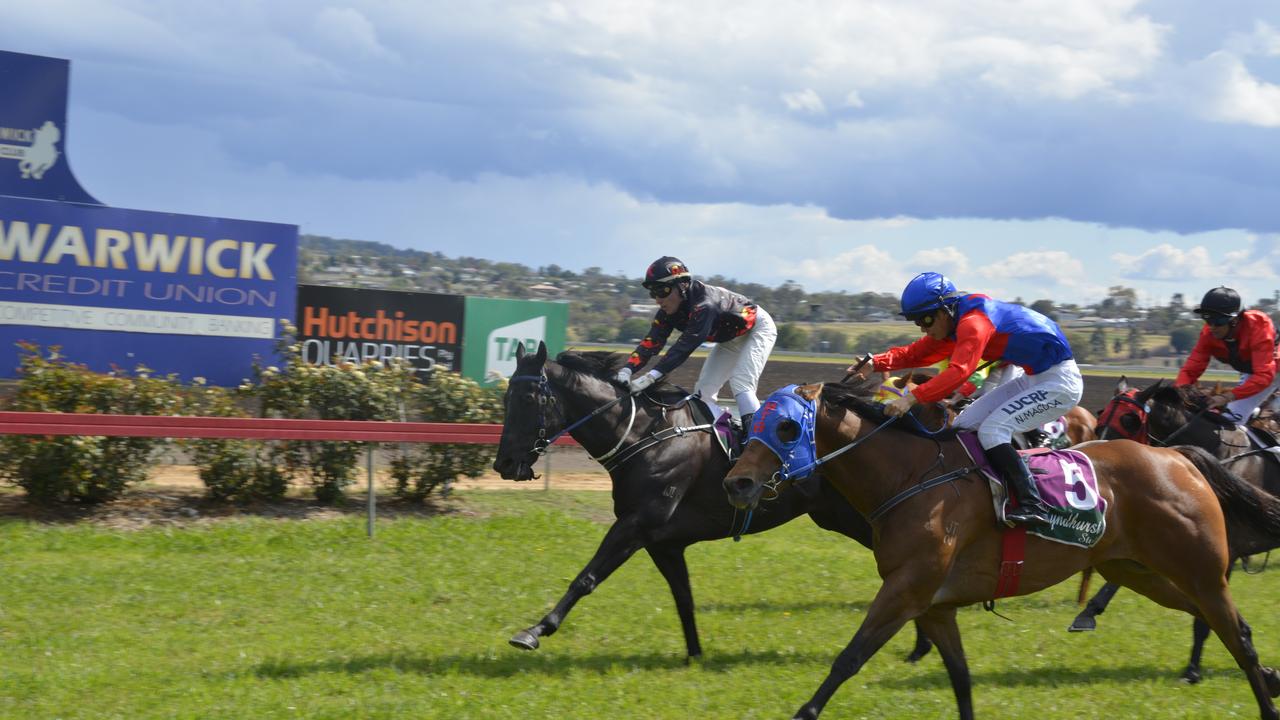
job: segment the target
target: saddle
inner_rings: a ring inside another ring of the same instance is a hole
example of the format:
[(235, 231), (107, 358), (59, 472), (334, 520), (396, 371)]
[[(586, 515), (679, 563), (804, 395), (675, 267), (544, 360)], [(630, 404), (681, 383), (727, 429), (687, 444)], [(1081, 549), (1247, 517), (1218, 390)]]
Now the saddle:
[[(1051, 541), (1082, 547), (1091, 547), (1102, 537), (1106, 527), (1105, 517), (1106, 501), (1099, 491), (1092, 461), (1080, 451), (1038, 448), (1019, 451), (1029, 468), (1043, 500), (1053, 513), (1049, 526), (1027, 528), (1028, 532)], [(960, 432), (956, 435), (976, 466), (982, 470), (991, 488), (997, 521), (1003, 523), (1006, 508), (1007, 492), (999, 473), (990, 465), (975, 432)]]
[(695, 425), (711, 424), (714, 430), (712, 434), (721, 450), (730, 461), (736, 460), (741, 445), (740, 441), (746, 431), (731, 413), (724, 411), (717, 417), (712, 417), (712, 411), (706, 402), (698, 395), (692, 395), (689, 399), (689, 405)]

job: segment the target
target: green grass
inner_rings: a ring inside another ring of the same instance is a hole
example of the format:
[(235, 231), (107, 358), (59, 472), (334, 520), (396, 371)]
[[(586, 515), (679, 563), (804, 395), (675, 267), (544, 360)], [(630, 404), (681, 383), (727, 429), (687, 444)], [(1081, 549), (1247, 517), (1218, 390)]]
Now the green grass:
[[(376, 540), (366, 540), (360, 518), (316, 521), (244, 520), (126, 532), (85, 525), (44, 526), (11, 521), (0, 523), (0, 718), (785, 718), (809, 697), (860, 620), (879, 582), (870, 555), (852, 542), (818, 530), (807, 519), (742, 542), (701, 543), (688, 551), (706, 658), (687, 667), (673, 606), (661, 577), (641, 554), (582, 602), (559, 632), (534, 653), (512, 650), (505, 640), (548, 610), (600, 541), (611, 502), (607, 493), (475, 492), (461, 496), (459, 511), (439, 517), (380, 521)], [(1244, 680), (1216, 639), (1207, 646), (1205, 683), (1191, 688), (1175, 680), (1186, 658), (1190, 622), (1123, 591), (1091, 635), (1069, 635), (1064, 630), (1076, 611), (1074, 581), (1031, 597), (999, 603), (1011, 623), (976, 608), (962, 610), (960, 621), (973, 674), (975, 707), (980, 718), (1256, 718), (1255, 705)], [(911, 638), (902, 632), (836, 695), (823, 718), (952, 718), (956, 710), (947, 678), (935, 654), (914, 667), (901, 662)], [(1233, 588), (1264, 662), (1280, 663), (1280, 582), (1273, 571), (1254, 577), (1237, 574)]]

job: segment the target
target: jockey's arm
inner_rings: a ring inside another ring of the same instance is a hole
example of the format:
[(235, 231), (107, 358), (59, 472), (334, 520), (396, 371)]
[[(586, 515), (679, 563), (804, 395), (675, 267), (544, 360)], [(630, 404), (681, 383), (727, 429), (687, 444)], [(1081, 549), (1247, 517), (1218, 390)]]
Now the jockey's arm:
[(995, 327), (984, 313), (973, 309), (958, 320), (955, 332), (956, 340), (950, 356), (948, 367), (932, 379), (920, 385), (913, 391), (918, 402), (924, 403), (942, 400), (965, 385), (981, 361), (983, 351), (995, 333)]
[(1208, 349), (1209, 340), (1211, 334), (1206, 326), (1201, 333), (1195, 345), (1180, 370), (1175, 381), (1175, 386), (1193, 385), (1201, 377), (1208, 365), (1211, 356)]
[(666, 313), (659, 311), (655, 316), (648, 332), (627, 360), (626, 367), (636, 372), (641, 368), (655, 355), (660, 351), (665, 344), (673, 328)]
[(710, 307), (695, 307), (690, 314), (686, 327), (679, 338), (667, 351), (654, 368), (663, 375), (668, 374), (682, 364), (710, 335), (716, 315)]

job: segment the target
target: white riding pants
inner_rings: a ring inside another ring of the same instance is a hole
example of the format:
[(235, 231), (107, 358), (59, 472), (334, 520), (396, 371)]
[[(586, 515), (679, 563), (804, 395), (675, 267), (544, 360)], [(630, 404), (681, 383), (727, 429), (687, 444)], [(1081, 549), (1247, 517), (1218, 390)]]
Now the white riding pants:
[(956, 429), (977, 430), (979, 442), (984, 449), (1011, 442), (1014, 433), (1024, 432), (1060, 418), (1078, 403), (1083, 394), (1083, 380), (1075, 361), (1069, 359), (1034, 375), (1021, 375), (1013, 378), (986, 393), (962, 411), (953, 422)]
[[(1234, 415), (1235, 422), (1246, 423), (1254, 411), (1278, 389), (1280, 389), (1280, 372), (1277, 372), (1273, 382), (1266, 389), (1245, 398), (1234, 400), (1227, 404), (1225, 411)], [(1242, 384), (1248, 380), (1250, 374), (1242, 374), (1238, 384)]]
[(727, 341), (713, 345), (702, 367), (694, 388), (708, 404), (714, 405), (716, 393), (728, 382), (737, 402), (739, 415), (756, 412), (760, 405), (757, 393), (759, 378), (776, 341), (777, 331), (771, 316), (762, 308), (757, 307), (755, 324), (750, 332)]

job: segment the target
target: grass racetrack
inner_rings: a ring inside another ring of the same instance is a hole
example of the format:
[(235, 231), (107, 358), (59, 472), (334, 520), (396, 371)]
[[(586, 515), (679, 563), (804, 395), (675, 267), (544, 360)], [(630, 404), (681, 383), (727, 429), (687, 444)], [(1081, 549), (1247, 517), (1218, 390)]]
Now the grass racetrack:
[[(376, 540), (367, 540), (359, 517), (314, 520), (230, 519), (124, 531), (95, 524), (43, 524), (0, 520), (0, 717), (24, 718), (786, 718), (810, 696), (862, 617), (879, 581), (869, 552), (802, 519), (766, 534), (692, 546), (688, 554), (706, 656), (687, 667), (673, 603), (659, 574), (641, 552), (581, 604), (538, 652), (515, 651), (505, 640), (544, 614), (595, 549), (611, 516), (609, 494), (589, 491), (474, 491), (459, 492), (437, 516), (380, 520)], [(979, 718), (1253, 718), (1258, 712), (1244, 679), (1216, 638), (1206, 646), (1204, 683), (1188, 687), (1177, 680), (1189, 650), (1190, 620), (1122, 590), (1093, 634), (1069, 634), (1077, 584), (1074, 580), (1037, 595), (998, 603), (1011, 623), (973, 606), (959, 614), (974, 681), (975, 710)], [(836, 695), (823, 718), (953, 718), (956, 709), (949, 683), (936, 653), (914, 666), (901, 662), (912, 637), (908, 630), (897, 637)], [(1275, 570), (1252, 577), (1237, 571), (1232, 588), (1264, 664), (1280, 664), (1280, 578)]]

